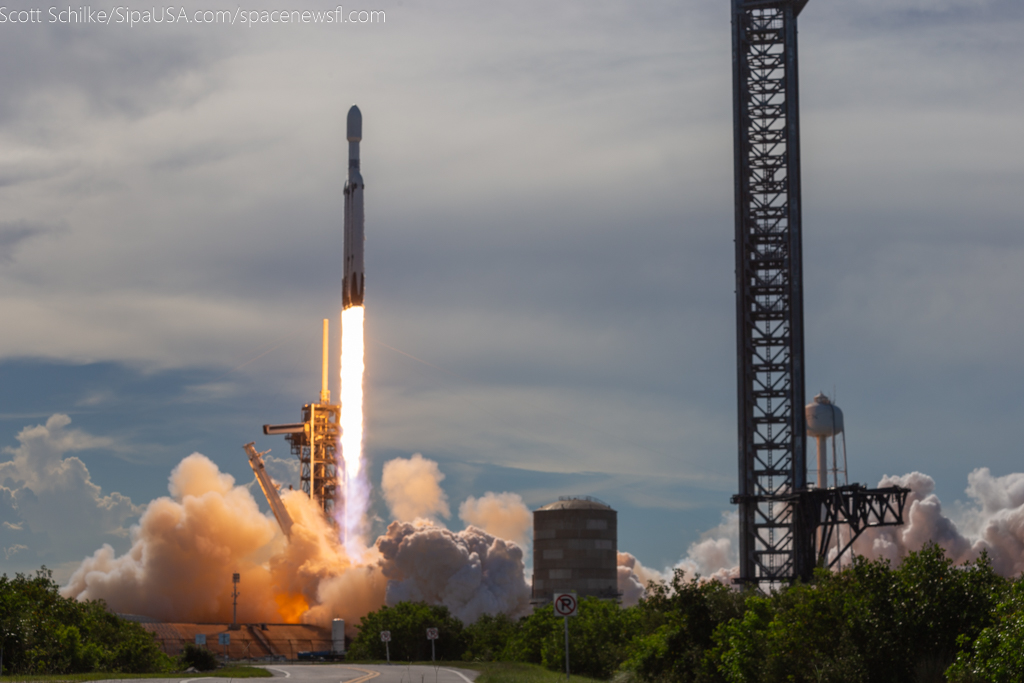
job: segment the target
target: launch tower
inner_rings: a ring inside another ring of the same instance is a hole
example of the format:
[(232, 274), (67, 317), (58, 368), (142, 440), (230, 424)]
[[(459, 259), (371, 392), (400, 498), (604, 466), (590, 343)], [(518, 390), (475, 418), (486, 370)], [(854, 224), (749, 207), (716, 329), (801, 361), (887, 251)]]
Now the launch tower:
[(291, 451), (300, 461), (300, 488), (315, 501), (328, 520), (332, 520), (336, 494), (339, 489), (338, 470), (335, 460), (339, 434), (340, 405), (330, 404), (330, 392), (328, 388), (328, 362), (329, 322), (324, 318), (323, 325), (322, 385), (319, 402), (304, 405), (302, 409), (302, 422), (278, 425), (263, 425), (263, 432), (268, 435), (285, 435), (291, 446)]
[(839, 524), (850, 526), (850, 542), (868, 526), (901, 524), (907, 489), (868, 490), (858, 485), (822, 489), (807, 489), (803, 300), (797, 36), (797, 17), (809, 0), (732, 0), (736, 284), (739, 463), (739, 493), (732, 500), (739, 505), (740, 581), (775, 585), (810, 576), (815, 566), (826, 562), (827, 545), (821, 542)]

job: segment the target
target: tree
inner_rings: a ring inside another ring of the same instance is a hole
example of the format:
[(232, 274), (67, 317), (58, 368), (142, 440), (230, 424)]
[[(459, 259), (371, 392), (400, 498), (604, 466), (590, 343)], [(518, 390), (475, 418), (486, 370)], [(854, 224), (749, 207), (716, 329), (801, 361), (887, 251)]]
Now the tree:
[(513, 638), (518, 630), (518, 624), (505, 614), (501, 613), (496, 615), (484, 614), (474, 623), (466, 627), (464, 631), (467, 645), (466, 649), (462, 656), (464, 661), (496, 661), (501, 660), (507, 645)]
[[(994, 624), (983, 629), (968, 650), (960, 652), (955, 662), (946, 673), (949, 680), (958, 683), (1013, 683), (1024, 680), (1024, 586), (1019, 579), (1012, 586), (1005, 601), (999, 604), (995, 612), (996, 620)], [(962, 639), (961, 645), (967, 646), (966, 642)]]
[(711, 656), (726, 680), (773, 682), (869, 681), (880, 683), (944, 681), (943, 671), (952, 663), (960, 646), (968, 646), (992, 620), (992, 611), (1007, 582), (995, 574), (986, 556), (957, 568), (938, 545), (930, 545), (912, 554), (894, 571), (887, 562), (856, 558), (853, 566), (836, 573), (818, 570), (811, 585), (798, 584), (767, 597), (748, 598), (744, 617), (722, 625), (715, 634), (716, 647)]
[(716, 581), (702, 581), (697, 578), (686, 580), (684, 571), (676, 569), (671, 584), (652, 582), (648, 587), (647, 596), (637, 605), (642, 633), (630, 643), (622, 668), (633, 672), (644, 681), (689, 682), (721, 680), (716, 665), (707, 661), (706, 654), (713, 643), (713, 634), (719, 626), (742, 615), (745, 595)]
[(152, 634), (144, 630), (139, 624), (127, 621), (108, 611), (103, 601), (78, 602), (62, 597), (50, 571), (43, 567), (32, 579), (18, 573), (12, 580), (5, 575), (0, 578), (0, 624), (4, 645), (4, 673), (35, 674), (76, 673), (94, 671), (136, 673), (170, 671), (174, 661), (161, 651)]
[[(615, 602), (592, 597), (580, 599), (577, 616), (569, 618), (569, 649), (571, 669), (575, 673), (596, 678), (609, 678), (617, 669), (625, 657), (627, 646), (640, 631), (639, 613), (635, 608), (623, 609)], [(517, 631), (510, 640), (501, 658), (506, 660), (539, 663), (552, 670), (565, 669), (564, 618), (555, 616), (553, 606), (547, 605), (535, 610), (532, 615), (521, 620)]]
[(431, 658), (431, 647), (426, 635), (426, 628), (439, 628), (439, 637), (435, 644), (437, 658), (445, 660), (460, 660), (467, 646), (462, 623), (450, 613), (447, 607), (431, 605), (421, 602), (401, 602), (392, 607), (385, 606), (375, 612), (371, 612), (360, 620), (359, 633), (353, 642), (349, 652), (349, 659), (386, 659), (385, 643), (380, 640), (381, 631), (390, 631), (391, 637), (388, 647), (392, 661), (425, 661)]

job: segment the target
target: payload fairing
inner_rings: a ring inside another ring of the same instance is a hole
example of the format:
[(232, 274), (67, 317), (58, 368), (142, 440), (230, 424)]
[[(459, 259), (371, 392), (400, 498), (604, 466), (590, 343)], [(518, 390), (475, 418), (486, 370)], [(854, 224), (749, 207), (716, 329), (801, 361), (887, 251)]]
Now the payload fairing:
[(344, 267), (343, 292), (343, 310), (355, 306), (362, 306), (365, 282), (364, 261), (364, 231), (363, 180), (360, 173), (359, 148), (361, 137), (361, 113), (358, 107), (353, 105), (347, 114), (347, 137), (349, 144), (349, 154), (348, 177), (344, 190)]

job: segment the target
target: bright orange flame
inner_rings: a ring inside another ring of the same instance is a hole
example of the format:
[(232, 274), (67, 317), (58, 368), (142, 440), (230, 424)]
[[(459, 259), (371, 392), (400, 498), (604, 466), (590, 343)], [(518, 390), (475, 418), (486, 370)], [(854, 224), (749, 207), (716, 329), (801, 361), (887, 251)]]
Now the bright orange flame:
[(364, 307), (354, 306), (342, 311), (341, 405), (341, 451), (345, 470), (344, 518), (338, 521), (343, 525), (345, 547), (351, 559), (358, 561), (365, 547), (363, 536), (363, 518), (369, 499), (369, 492), (362, 461), (363, 439)]
[(309, 608), (308, 601), (300, 594), (295, 593), (289, 594), (284, 593), (273, 596), (276, 603), (280, 614), (285, 623), (301, 623), (301, 617)]

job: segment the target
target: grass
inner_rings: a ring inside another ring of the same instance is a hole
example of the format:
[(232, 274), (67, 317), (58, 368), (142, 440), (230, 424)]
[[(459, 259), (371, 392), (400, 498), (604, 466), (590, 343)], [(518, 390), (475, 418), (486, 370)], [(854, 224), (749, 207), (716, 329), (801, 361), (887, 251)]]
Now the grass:
[[(557, 672), (549, 670), (539, 665), (522, 663), (499, 662), (485, 663), (469, 664), (467, 668), (481, 671), (481, 675), (476, 679), (476, 683), (566, 683), (566, 677), (564, 672)], [(569, 683), (605, 683), (594, 679), (576, 675), (572, 675)]]
[(181, 679), (206, 677), (229, 678), (245, 678), (272, 677), (272, 673), (263, 668), (244, 666), (229, 666), (206, 672), (191, 672), (151, 673), (139, 674), (117, 673), (84, 673), (80, 674), (4, 676), (0, 676), (0, 683), (18, 683), (22, 682), (41, 683), (69, 683), (81, 681), (139, 679), (154, 678), (177, 678)]
[[(142, 679), (151, 678), (198, 678), (202, 677), (239, 678), (271, 677), (271, 673), (264, 668), (244, 666), (228, 666), (210, 672), (186, 673), (182, 672), (143, 674), (102, 673), (20, 676), (0, 676), (0, 683), (72, 683), (80, 681)], [(476, 683), (565, 683), (566, 679), (564, 672), (555, 672), (533, 664), (505, 662), (471, 662), (453, 661), (435, 662), (412, 662), (418, 666), (436, 666), (446, 668), (458, 668), (479, 671), (481, 675), (476, 679)], [(607, 683), (582, 676), (572, 675), (569, 683)], [(408, 664), (407, 662), (392, 662), (396, 667)], [(357, 665), (372, 662), (345, 662)], [(373, 664), (385, 664), (376, 660)]]

